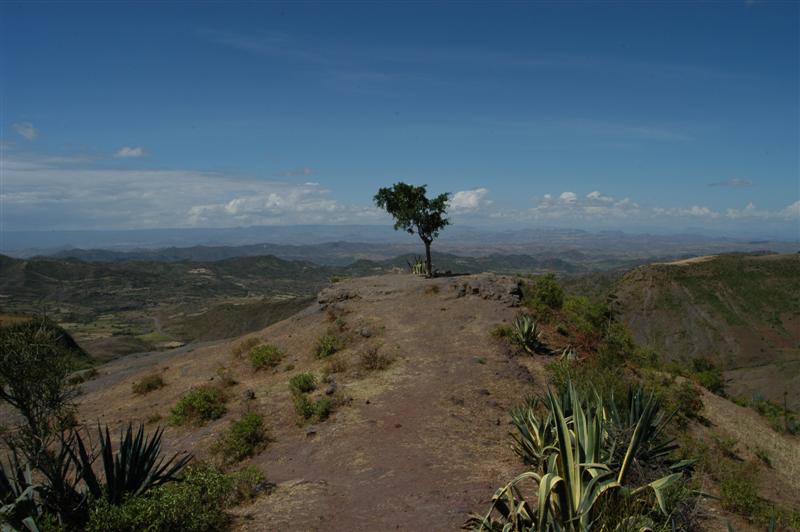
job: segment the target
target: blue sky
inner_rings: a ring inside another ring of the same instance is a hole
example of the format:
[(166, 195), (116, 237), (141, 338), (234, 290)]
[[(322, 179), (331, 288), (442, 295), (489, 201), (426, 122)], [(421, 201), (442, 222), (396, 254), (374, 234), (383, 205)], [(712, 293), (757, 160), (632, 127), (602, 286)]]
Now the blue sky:
[(2, 222), (5, 229), (197, 227), (308, 223), (386, 223), (370, 202), (377, 188), (399, 180), (428, 185), (431, 192), (454, 192), (451, 208), (457, 223), (517, 227), (542, 225), (646, 231), (702, 230), (729, 235), (798, 237), (800, 186), (798, 175), (798, 2), (465, 4), (367, 3), (52, 3), (0, 4), (0, 60), (2, 91)]

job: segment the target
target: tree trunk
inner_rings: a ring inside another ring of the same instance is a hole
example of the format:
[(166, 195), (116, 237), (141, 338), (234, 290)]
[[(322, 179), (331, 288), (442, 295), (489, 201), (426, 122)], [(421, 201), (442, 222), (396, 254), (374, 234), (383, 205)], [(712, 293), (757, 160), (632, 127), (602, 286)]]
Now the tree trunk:
[(427, 240), (424, 240), (426, 251), (426, 270), (428, 279), (433, 277), (432, 263), (430, 245), (431, 247), (431, 241)]

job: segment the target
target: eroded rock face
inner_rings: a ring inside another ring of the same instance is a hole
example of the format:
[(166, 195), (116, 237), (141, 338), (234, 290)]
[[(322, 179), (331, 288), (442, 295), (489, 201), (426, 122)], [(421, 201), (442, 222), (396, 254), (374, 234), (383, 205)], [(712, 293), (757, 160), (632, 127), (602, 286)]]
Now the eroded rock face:
[(324, 310), (329, 306), (345, 301), (353, 299), (360, 299), (360, 296), (357, 291), (343, 287), (331, 287), (322, 290), (317, 297), (318, 303)]
[(475, 275), (452, 279), (451, 284), (451, 288), (456, 291), (457, 297), (465, 297), (469, 296), (478, 297), (488, 300), (495, 300), (500, 301), (510, 306), (519, 306), (522, 297), (521, 282), (510, 277), (498, 276), (492, 273), (485, 273), (483, 274)]

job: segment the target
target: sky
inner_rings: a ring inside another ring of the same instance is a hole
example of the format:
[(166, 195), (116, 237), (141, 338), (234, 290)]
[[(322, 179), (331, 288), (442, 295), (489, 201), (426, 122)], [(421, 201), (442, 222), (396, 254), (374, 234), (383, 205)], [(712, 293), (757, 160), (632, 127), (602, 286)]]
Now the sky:
[(740, 237), (800, 238), (799, 89), (798, 85), (800, 2), (724, 2), (548, 3), (310, 2), (276, 3), (46, 2), (0, 3), (0, 230), (104, 229), (315, 224), (386, 224), (389, 218), (371, 204), (377, 188), (399, 181), (428, 185), (429, 193), (451, 192), (450, 211), (454, 223), (500, 228), (549, 226), (641, 232), (703, 232)]

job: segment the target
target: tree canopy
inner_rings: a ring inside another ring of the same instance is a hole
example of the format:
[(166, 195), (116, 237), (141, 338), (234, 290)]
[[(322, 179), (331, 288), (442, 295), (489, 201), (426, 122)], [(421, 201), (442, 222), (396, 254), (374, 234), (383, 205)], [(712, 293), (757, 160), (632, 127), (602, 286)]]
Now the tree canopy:
[(426, 267), (428, 276), (432, 276), (432, 268), (430, 250), (430, 243), (439, 236), (439, 232), (451, 222), (445, 217), (449, 196), (448, 192), (441, 194), (431, 199), (426, 196), (426, 185), (416, 186), (400, 182), (390, 187), (381, 188), (375, 196), (374, 201), (377, 206), (386, 210), (395, 220), (394, 226), (395, 230), (404, 230), (411, 234), (417, 234), (425, 244), (426, 250)]

